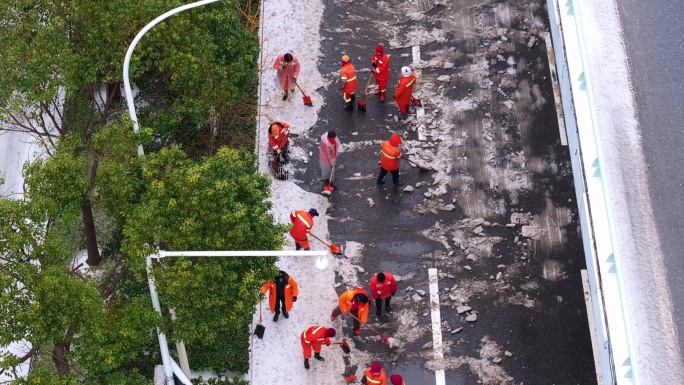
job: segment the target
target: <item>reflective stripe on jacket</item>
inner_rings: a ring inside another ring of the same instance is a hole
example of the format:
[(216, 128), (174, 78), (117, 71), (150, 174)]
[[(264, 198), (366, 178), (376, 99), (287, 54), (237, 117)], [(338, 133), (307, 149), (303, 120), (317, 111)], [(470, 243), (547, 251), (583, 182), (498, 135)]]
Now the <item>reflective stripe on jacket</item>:
[(399, 163), (398, 161), (402, 156), (401, 152), (398, 147), (391, 145), (389, 141), (384, 141), (381, 146), (381, 158), (380, 162), (383, 169), (390, 171), (397, 170), (399, 167)]
[(302, 210), (296, 210), (291, 212), (290, 217), (293, 225), (290, 231), (290, 235), (297, 240), (307, 240), (307, 235), (310, 231), (314, 224), (312, 216), (306, 211)]
[(413, 86), (415, 85), (416, 77), (414, 73), (411, 73), (411, 75), (407, 77), (401, 77), (396, 91), (394, 95), (396, 100), (399, 105), (406, 105), (410, 104), (411, 100)]
[(340, 73), (341, 79), (344, 84), (343, 93), (350, 94), (354, 93), (357, 89), (357, 76), (356, 71), (354, 67), (350, 62), (345, 62), (347, 63), (343, 63)]
[(387, 385), (387, 379), (386, 374), (383, 369), (377, 377), (375, 377), (371, 374), (371, 370), (369, 367), (364, 374), (365, 380), (366, 380), (366, 384), (371, 385)]

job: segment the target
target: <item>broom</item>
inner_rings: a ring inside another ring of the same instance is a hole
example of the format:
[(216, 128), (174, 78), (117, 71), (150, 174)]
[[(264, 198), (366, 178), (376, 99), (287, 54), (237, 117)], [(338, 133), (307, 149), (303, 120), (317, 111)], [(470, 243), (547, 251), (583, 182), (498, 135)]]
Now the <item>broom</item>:
[(365, 99), (367, 92), (367, 90), (370, 84), (373, 75), (372, 72), (369, 76), (368, 82), (365, 88), (364, 93), (362, 99), (358, 101), (357, 105), (359, 110), (365, 112), (366, 110), (366, 106)]

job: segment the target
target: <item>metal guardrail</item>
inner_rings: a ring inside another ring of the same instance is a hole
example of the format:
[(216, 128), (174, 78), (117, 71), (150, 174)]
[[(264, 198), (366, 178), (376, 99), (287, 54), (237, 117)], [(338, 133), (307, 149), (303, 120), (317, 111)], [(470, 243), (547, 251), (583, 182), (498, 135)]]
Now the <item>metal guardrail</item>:
[(607, 191), (607, 182), (604, 171), (596, 114), (587, 62), (581, 23), (577, 7), (582, 3), (576, 0), (547, 0), (553, 42), (569, 147), (572, 154), (571, 158), (586, 261), (594, 316), (593, 323), (597, 344), (594, 351), (598, 353), (597, 376), (601, 385), (608, 384), (626, 385), (639, 383), (637, 374), (631, 360), (635, 355), (626, 309), (626, 301), (621, 270), (620, 259)]

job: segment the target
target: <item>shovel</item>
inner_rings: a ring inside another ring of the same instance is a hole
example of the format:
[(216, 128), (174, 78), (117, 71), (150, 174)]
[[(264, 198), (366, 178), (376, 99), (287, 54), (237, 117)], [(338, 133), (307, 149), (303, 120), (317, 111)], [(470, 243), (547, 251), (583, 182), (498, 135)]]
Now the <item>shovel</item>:
[(318, 237), (312, 233), (309, 233), (310, 235), (319, 241), (325, 244), (329, 247), (331, 253), (334, 254), (342, 254), (340, 246), (332, 243), (329, 244), (325, 241)]
[(341, 348), (345, 354), (349, 354), (351, 351), (349, 346), (345, 339), (337, 342), (331, 342), (331, 344), (335, 344), (340, 345)]
[(335, 187), (332, 186), (333, 181), (334, 177), (334, 174), (336, 163), (335, 161), (333, 164), (331, 175), (330, 177), (328, 186), (323, 186), (323, 189), (322, 194), (327, 196), (331, 196), (333, 191), (334, 191)]
[(254, 333), (259, 339), (263, 339), (263, 338), (265, 331), (265, 326), (261, 324), (262, 320), (262, 304), (260, 301), (260, 319), (258, 324), (256, 325)]
[(296, 85), (298, 89), (302, 92), (303, 96), (303, 101), (304, 105), (311, 107), (313, 107), (313, 105), (310, 97), (305, 94), (305, 93), (299, 84), (299, 82), (295, 82)]
[(368, 82), (365, 88), (363, 96), (361, 100), (359, 100), (357, 104), (360, 111), (366, 111), (366, 106), (365, 99), (369, 85), (373, 76), (372, 72), (369, 76)]
[(380, 336), (390, 348), (395, 347), (400, 345), (400, 341), (395, 338), (386, 336), (375, 329), (365, 324), (352, 314), (348, 313), (351, 317), (355, 319), (364, 326), (372, 331), (376, 334)]

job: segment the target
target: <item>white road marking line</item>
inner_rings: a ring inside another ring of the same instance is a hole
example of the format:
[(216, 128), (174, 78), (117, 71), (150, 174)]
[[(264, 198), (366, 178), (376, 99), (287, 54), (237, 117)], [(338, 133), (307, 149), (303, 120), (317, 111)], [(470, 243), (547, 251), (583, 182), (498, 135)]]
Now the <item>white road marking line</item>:
[[(417, 130), (418, 136), (419, 141), (425, 141), (427, 138), (425, 134), (425, 127), (424, 122), (425, 110), (422, 106), (416, 108), (416, 117), (419, 123)], [(417, 45), (412, 47), (412, 58), (414, 67), (413, 70), (417, 77), (420, 77), (422, 74), (420, 69), (416, 68), (420, 61), (420, 46)]]
[(556, 109), (561, 143), (564, 146), (568, 146), (566, 129), (564, 119), (564, 115), (561, 98), (560, 87), (558, 80), (555, 58), (555, 55), (550, 35), (547, 31), (546, 33), (543, 33), (546, 47), (551, 77)]
[[(441, 327), (441, 320), (439, 300), (438, 273), (436, 268), (428, 268), (429, 279), (430, 301), (432, 328), (434, 355), (435, 360), (439, 365), (443, 360), (444, 355), (443, 352), (442, 336)], [(436, 385), (445, 385), (445, 373), (444, 369), (439, 369), (435, 371), (436, 379)]]

